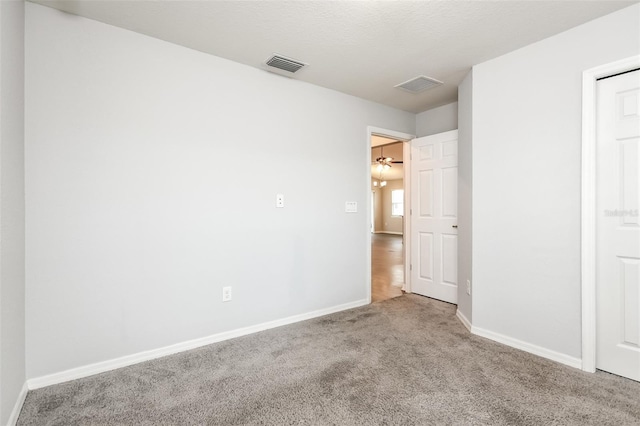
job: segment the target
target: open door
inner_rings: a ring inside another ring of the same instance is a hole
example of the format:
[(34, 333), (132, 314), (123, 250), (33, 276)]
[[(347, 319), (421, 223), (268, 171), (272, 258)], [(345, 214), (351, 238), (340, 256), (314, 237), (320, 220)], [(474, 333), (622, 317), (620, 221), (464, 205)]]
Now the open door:
[(415, 293), (452, 303), (457, 303), (457, 195), (458, 157), (457, 153), (458, 131), (454, 130), (435, 135), (414, 139), (411, 143), (411, 197), (412, 201), (410, 214), (411, 222), (411, 291)]
[(596, 196), (598, 213), (596, 239), (597, 272), (596, 281), (596, 367), (640, 382), (640, 216), (638, 212), (640, 208), (640, 71), (634, 71), (602, 80), (597, 83), (597, 176)]

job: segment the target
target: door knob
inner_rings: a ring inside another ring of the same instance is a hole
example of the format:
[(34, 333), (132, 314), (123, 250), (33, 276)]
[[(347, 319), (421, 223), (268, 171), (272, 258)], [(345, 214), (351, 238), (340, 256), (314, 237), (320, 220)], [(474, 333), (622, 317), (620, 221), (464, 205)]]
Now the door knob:
[(453, 228), (458, 228), (458, 225), (452, 225)]

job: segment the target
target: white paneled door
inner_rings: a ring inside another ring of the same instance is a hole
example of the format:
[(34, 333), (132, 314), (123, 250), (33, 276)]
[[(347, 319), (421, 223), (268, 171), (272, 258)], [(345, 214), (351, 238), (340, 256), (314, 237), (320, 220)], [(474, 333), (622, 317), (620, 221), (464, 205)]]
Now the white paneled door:
[(457, 152), (458, 132), (455, 130), (435, 135), (414, 139), (411, 144), (411, 291), (422, 295), (457, 304), (457, 175), (458, 157)]
[(640, 175), (640, 70), (597, 81), (597, 218), (596, 333), (596, 368), (640, 381)]

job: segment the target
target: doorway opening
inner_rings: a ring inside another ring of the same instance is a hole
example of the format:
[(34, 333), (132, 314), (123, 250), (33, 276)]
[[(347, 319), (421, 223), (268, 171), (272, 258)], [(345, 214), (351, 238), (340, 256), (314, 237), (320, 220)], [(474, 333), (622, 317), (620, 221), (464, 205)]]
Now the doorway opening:
[(403, 142), (383, 136), (373, 135), (371, 139), (371, 155), (372, 207), (372, 234), (371, 238), (372, 264), (372, 278), (371, 282), (372, 302), (381, 301), (402, 295), (402, 288), (404, 284), (404, 263), (403, 252), (404, 240), (403, 236), (404, 222), (404, 191)]
[(405, 199), (405, 147), (406, 140), (379, 134), (372, 134), (370, 138), (371, 145), (370, 166), (371, 218), (370, 230), (371, 244), (371, 301), (376, 302), (400, 296), (406, 288), (405, 272), (406, 268), (405, 213), (406, 206)]

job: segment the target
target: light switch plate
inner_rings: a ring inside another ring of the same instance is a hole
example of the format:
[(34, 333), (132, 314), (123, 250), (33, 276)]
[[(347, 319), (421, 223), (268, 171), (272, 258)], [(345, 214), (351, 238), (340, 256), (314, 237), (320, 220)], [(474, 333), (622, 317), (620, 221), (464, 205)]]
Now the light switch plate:
[(356, 213), (357, 211), (357, 202), (353, 201), (349, 201), (345, 202), (345, 212), (350, 213)]
[(231, 301), (232, 299), (232, 287), (230, 286), (226, 286), (228, 287), (223, 287), (222, 297), (222, 301), (224, 302)]

